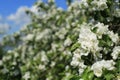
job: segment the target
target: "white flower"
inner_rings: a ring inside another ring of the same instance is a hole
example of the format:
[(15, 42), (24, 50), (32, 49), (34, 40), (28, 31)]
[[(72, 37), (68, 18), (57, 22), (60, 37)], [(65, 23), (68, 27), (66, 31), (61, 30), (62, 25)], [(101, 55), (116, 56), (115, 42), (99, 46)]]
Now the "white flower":
[(95, 53), (101, 49), (98, 47), (98, 43), (100, 42), (98, 42), (96, 34), (91, 31), (88, 25), (84, 25), (84, 23), (82, 27), (81, 25), (81, 28), (78, 41), (81, 45), (82, 48), (84, 49), (92, 52)]
[(40, 32), (39, 31), (36, 35), (35, 41), (39, 41), (44, 38), (47, 38), (50, 32), (50, 30), (48, 29), (43, 30), (45, 31)]
[(47, 69), (46, 68), (45, 65), (41, 64), (38, 66), (38, 69), (43, 71)]
[(8, 50), (7, 53), (12, 53), (13, 51), (12, 50)]
[(119, 54), (120, 54), (120, 46), (115, 46), (112, 53), (111, 54), (111, 55), (115, 61), (117, 59)]
[(114, 64), (115, 66), (115, 62), (112, 60), (106, 60), (108, 61), (103, 61), (103, 67), (107, 69), (107, 70), (111, 70), (115, 69)]
[(84, 72), (84, 68), (79, 68), (79, 75), (80, 75)]
[[(83, 55), (86, 56), (90, 53), (89, 52), (80, 48), (77, 49), (73, 52), (74, 56), (81, 59), (82, 54)], [(79, 55), (79, 56), (78, 57), (78, 55)]]
[(85, 80), (83, 79), (78, 79), (81, 80)]
[(79, 66), (80, 61), (74, 57), (73, 56), (71, 63), (71, 65), (75, 67)]
[(28, 80), (30, 79), (30, 72), (26, 72), (23, 77), (23, 79)]
[(67, 38), (64, 42), (64, 46), (70, 46), (72, 42), (70, 38)]
[(6, 68), (4, 68), (0, 71), (4, 74), (5, 74), (9, 72), (10, 71)]
[(101, 77), (102, 73), (102, 69), (101, 68), (95, 69), (97, 68), (94, 69), (94, 73), (97, 77)]
[(52, 43), (51, 46), (52, 50), (55, 51), (56, 51), (56, 50), (58, 46), (56, 43)]
[[(89, 0), (78, 0), (77, 4), (78, 2), (80, 5), (81, 9), (82, 7), (82, 5), (87, 8), (89, 6), (87, 1)], [(80, 2), (81, 3), (79, 3), (79, 2)]]
[(41, 33), (37, 34), (37, 35), (35, 39), (35, 41), (40, 41), (43, 37), (44, 35)]
[(106, 34), (108, 31), (108, 25), (104, 25), (103, 23), (99, 23), (94, 26), (97, 27), (97, 32), (95, 32), (99, 35), (97, 36), (101, 38), (102, 36), (102, 34)]
[(77, 58), (80, 58), (81, 56), (81, 50), (80, 49), (76, 49), (73, 53), (74, 55), (73, 56)]
[(65, 77), (68, 77), (72, 74), (68, 72), (64, 74), (67, 76)]
[(34, 37), (34, 34), (28, 34), (27, 36), (23, 37), (23, 40), (26, 41), (32, 41)]
[(0, 66), (2, 66), (3, 65), (3, 61), (1, 59), (0, 61)]
[(103, 10), (107, 8), (108, 8), (106, 2), (107, 4), (107, 0), (94, 0), (90, 3), (93, 5), (93, 10)]
[(79, 66), (81, 58), (80, 54), (74, 54), (71, 62), (71, 65), (75, 67)]
[(117, 75), (117, 80), (120, 80), (120, 74)]
[(91, 70), (93, 70), (94, 74), (98, 77), (100, 77), (102, 74), (102, 69), (104, 68), (108, 70), (112, 70), (116, 67), (114, 67), (115, 63), (113, 60), (100, 60), (102, 61), (98, 61), (92, 65)]
[(115, 9), (115, 10), (113, 15), (117, 17), (120, 17), (120, 9), (119, 8)]
[(85, 65), (83, 61), (80, 61), (79, 64), (79, 68), (78, 66), (79, 70), (79, 74), (81, 75), (84, 71), (87, 66)]
[(71, 63), (72, 66), (77, 67), (80, 69), (78, 70), (80, 75), (82, 74), (87, 66), (83, 64), (85, 63), (84, 62), (79, 60), (80, 59), (76, 59), (74, 56), (73, 59)]
[(93, 64), (91, 68), (96, 76), (99, 77), (102, 75), (102, 64), (99, 62), (97, 62)]
[(57, 62), (52, 61), (50, 65), (52, 67), (54, 67), (56, 63)]
[(68, 71), (70, 67), (68, 64), (65, 68), (66, 71)]
[(10, 55), (8, 56), (4, 56), (2, 60), (4, 61), (8, 61), (12, 59), (12, 56)]
[(46, 65), (47, 63), (48, 61), (49, 63), (48, 57), (47, 57), (45, 52), (43, 50), (41, 53), (41, 61), (45, 63)]
[(72, 54), (71, 55), (71, 51), (67, 50), (64, 50), (63, 53), (64, 55), (71, 56)]
[(119, 39), (119, 38), (118, 34), (114, 34), (114, 32), (113, 31), (109, 31), (108, 34), (110, 38), (111, 38), (114, 43), (118, 43)]
[(71, 65), (75, 67), (78, 67), (79, 68), (78, 72), (79, 70), (79, 74), (82, 74), (83, 72), (86, 67), (86, 65), (85, 65), (83, 60), (81, 58), (82, 55), (87, 55), (84, 53), (81, 54), (81, 50), (80, 49), (76, 49), (74, 52), (73, 59), (72, 57)]
[(60, 38), (60, 39), (64, 39), (67, 32), (66, 28), (62, 28), (57, 32), (54, 34)]

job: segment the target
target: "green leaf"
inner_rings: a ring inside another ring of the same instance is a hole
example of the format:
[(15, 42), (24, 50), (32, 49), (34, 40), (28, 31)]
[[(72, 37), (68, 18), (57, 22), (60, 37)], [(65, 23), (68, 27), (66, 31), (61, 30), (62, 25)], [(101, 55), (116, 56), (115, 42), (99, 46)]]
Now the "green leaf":
[(90, 67), (87, 67), (83, 73), (81, 77), (82, 77), (83, 80), (92, 80), (93, 77), (93, 73), (91, 72)]
[(92, 32), (96, 33), (98, 28), (99, 27), (96, 27), (92, 29)]
[(93, 80), (102, 80), (100, 78), (96, 78)]
[(118, 73), (120, 73), (120, 60), (117, 60), (117, 65), (116, 63)]
[(103, 35), (102, 37), (103, 38), (99, 40), (99, 46), (106, 47), (110, 47), (112, 43), (112, 42), (111, 38), (107, 35)]
[(94, 73), (92, 72), (91, 71), (88, 75), (88, 80), (93, 80), (94, 76)]
[(72, 51), (76, 50), (75, 49), (80, 47), (80, 45), (77, 41), (76, 43), (72, 45), (71, 50)]
[(110, 73), (109, 73), (105, 75), (105, 79), (108, 80), (112, 80), (114, 77), (114, 75)]
[(79, 80), (80, 78), (80, 76), (76, 75), (74, 76), (69, 80)]

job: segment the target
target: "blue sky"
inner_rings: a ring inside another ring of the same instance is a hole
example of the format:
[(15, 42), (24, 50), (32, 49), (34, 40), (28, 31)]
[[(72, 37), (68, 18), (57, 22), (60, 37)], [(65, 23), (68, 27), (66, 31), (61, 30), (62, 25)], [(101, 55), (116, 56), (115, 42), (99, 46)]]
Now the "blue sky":
[[(4, 27), (10, 26), (10, 30), (7, 31), (8, 34), (10, 34), (19, 30), (21, 28), (19, 27), (23, 25), (21, 24), (24, 24), (24, 21), (27, 20), (27, 17), (23, 19), (24, 18), (19, 17), (22, 15), (24, 16), (27, 14), (23, 14), (24, 7), (25, 8), (31, 8), (34, 3), (36, 0), (1, 0), (0, 3), (0, 28), (1, 30), (1, 26), (6, 26)], [(62, 7), (63, 9), (67, 9), (67, 7), (65, 1), (66, 0), (55, 0), (56, 4), (58, 7)], [(45, 1), (47, 0), (42, 0)], [(27, 23), (26, 21), (25, 23)]]
[(28, 7), (32, 6), (32, 4), (36, 1), (34, 0), (1, 0), (0, 3), (0, 14), (5, 17), (6, 16), (8, 16), (10, 14), (15, 13), (18, 8), (22, 6), (28, 6)]
[[(17, 9), (22, 6), (26, 6), (31, 7), (34, 3), (36, 0), (1, 0), (0, 3), (0, 14), (3, 16), (8, 16), (8, 15), (13, 13), (16, 12)], [(55, 0), (55, 1), (57, 5), (57, 6), (62, 7), (66, 9), (68, 7), (64, 4), (66, 4), (65, 1), (66, 0)], [(42, 0), (45, 1), (47, 0)]]

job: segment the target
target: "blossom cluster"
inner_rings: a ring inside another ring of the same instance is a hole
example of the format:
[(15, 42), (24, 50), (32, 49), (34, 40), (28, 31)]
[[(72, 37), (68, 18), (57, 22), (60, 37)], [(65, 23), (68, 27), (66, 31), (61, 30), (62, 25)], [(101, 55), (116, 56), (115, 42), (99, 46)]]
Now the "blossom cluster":
[[(80, 44), (79, 48), (78, 48), (74, 51), (72, 60), (71, 65), (75, 67), (78, 67), (79, 69), (79, 74), (82, 74), (88, 65), (89, 66), (90, 66), (94, 73), (97, 77), (100, 77), (101, 76), (103, 71), (102, 72), (103, 68), (106, 68), (108, 70), (114, 70), (115, 68), (115, 64), (114, 60), (118, 59), (118, 57), (120, 53), (120, 46), (117, 46), (117, 45), (119, 42), (119, 38), (118, 34), (114, 33), (114, 32), (109, 30), (108, 27), (108, 25), (104, 25), (103, 23), (98, 23), (94, 25), (90, 23), (91, 24), (88, 24), (84, 23), (83, 25), (82, 23), (81, 27), (80, 32), (78, 40), (78, 44)], [(91, 62), (92, 62), (92, 64), (86, 63), (85, 61), (86, 59), (82, 58), (83, 56), (88, 58), (89, 60), (89, 58), (93, 58)], [(109, 54), (111, 57), (110, 59), (108, 56)], [(106, 42), (104, 43), (101, 42)], [(92, 57), (89, 56), (91, 55)], [(107, 55), (106, 57), (104, 56)], [(105, 38), (107, 39), (104, 39)], [(110, 49), (107, 49), (108, 48)], [(111, 50), (112, 49), (114, 50)]]

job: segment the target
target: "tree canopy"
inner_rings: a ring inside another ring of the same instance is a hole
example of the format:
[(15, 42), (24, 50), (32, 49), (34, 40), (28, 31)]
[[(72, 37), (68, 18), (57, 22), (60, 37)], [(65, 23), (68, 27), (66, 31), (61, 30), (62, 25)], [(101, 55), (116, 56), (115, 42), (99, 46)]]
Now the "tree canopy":
[(0, 44), (1, 48), (0, 49), (1, 53), (0, 54), (0, 80), (119, 80), (120, 78), (120, 0), (80, 0), (75, 1), (67, 0), (68, 6), (67, 10), (64, 10), (61, 8), (56, 7), (54, 0), (48, 0), (48, 3), (44, 3), (38, 0), (33, 6), (36, 8), (37, 12), (33, 12), (29, 10), (25, 11), (31, 18), (31, 23), (25, 26), (19, 31), (13, 34), (14, 35), (9, 35), (3, 38), (2, 42)]

